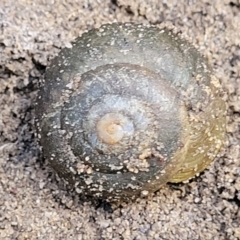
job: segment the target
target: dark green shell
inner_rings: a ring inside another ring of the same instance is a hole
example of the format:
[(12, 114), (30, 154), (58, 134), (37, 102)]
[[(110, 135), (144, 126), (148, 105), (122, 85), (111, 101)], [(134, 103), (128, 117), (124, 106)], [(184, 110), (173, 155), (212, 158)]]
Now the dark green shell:
[(84, 34), (73, 42), (71, 47), (63, 49), (46, 70), (45, 79), (41, 87), (36, 110), (37, 120), (44, 155), (56, 172), (74, 186), (78, 193), (111, 200), (134, 198), (158, 190), (165, 182), (177, 182), (187, 180), (207, 167), (219, 151), (224, 141), (225, 123), (225, 104), (221, 98), (221, 88), (219, 82), (212, 74), (207, 62), (196, 49), (179, 35), (165, 28), (161, 29), (155, 26), (145, 26), (131, 23), (123, 24), (116, 23), (104, 25), (98, 29), (94, 29)]

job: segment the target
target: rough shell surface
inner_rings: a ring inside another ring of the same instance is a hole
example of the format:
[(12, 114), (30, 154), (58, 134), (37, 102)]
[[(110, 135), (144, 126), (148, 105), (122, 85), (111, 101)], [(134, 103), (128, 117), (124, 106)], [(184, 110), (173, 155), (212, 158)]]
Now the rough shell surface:
[(74, 186), (77, 192), (96, 197), (111, 200), (134, 198), (140, 195), (144, 196), (159, 189), (165, 182), (179, 182), (189, 179), (206, 168), (213, 160), (219, 151), (224, 141), (225, 123), (225, 104), (221, 97), (221, 88), (219, 82), (212, 74), (211, 70), (206, 61), (196, 49), (179, 35), (168, 29), (160, 29), (155, 26), (146, 26), (129, 23), (125, 24), (107, 24), (98, 29), (94, 29), (84, 34), (73, 43), (71, 47), (63, 49), (53, 61), (47, 70), (39, 94), (36, 111), (38, 128), (44, 155), (56, 172)]

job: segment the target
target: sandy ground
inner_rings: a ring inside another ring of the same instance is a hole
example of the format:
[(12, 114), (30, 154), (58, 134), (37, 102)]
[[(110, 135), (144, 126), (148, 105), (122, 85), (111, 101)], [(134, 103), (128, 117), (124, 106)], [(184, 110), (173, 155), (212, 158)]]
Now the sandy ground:
[[(0, 149), (0, 239), (102, 239), (155, 239), (173, 240), (181, 239), (202, 240), (240, 239), (240, 72), (240, 4), (238, 0), (187, 0), (144, 0), (111, 0), (78, 0), (0, 0)], [(39, 149), (34, 136), (35, 130), (33, 122), (34, 114), (33, 107), (37, 92), (37, 84), (50, 59), (72, 40), (88, 29), (113, 21), (132, 21), (156, 24), (163, 22), (172, 23), (193, 41), (209, 59), (228, 96), (228, 117), (226, 146), (223, 156), (218, 158), (203, 174), (186, 184), (168, 185), (149, 198), (118, 206), (100, 202), (85, 202), (67, 190), (63, 183), (57, 181), (52, 172), (40, 158)]]

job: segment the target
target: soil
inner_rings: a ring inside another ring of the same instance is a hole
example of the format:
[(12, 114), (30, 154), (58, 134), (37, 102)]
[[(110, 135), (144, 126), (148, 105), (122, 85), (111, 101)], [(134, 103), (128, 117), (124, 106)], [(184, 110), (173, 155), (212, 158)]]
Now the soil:
[[(170, 0), (166, 1), (150, 0), (102, 0), (63, 0), (59, 1), (49, 0), (1, 0), (0, 7), (0, 198), (0, 239), (83, 239), (87, 240), (128, 239), (142, 240), (149, 239), (169, 240), (174, 239), (208, 240), (240, 239), (240, 24), (240, 0), (199, 0)], [(166, 185), (152, 196), (132, 202), (117, 204), (109, 204), (103, 201), (86, 201), (67, 189), (63, 181), (59, 180), (41, 157), (40, 148), (36, 140), (36, 133), (34, 125), (34, 103), (36, 99), (39, 81), (51, 59), (63, 48), (86, 30), (114, 21), (158, 24), (163, 22), (176, 27), (207, 57), (224, 88), (227, 98), (226, 102), (228, 108), (226, 145), (221, 155), (199, 176), (186, 183)]]

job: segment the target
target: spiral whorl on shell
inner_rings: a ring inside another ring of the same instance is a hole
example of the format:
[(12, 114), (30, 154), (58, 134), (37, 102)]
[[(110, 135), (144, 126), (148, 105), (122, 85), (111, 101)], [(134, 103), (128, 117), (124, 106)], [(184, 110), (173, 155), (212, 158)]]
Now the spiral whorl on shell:
[(84, 34), (73, 42), (71, 47), (63, 49), (46, 70), (45, 79), (41, 87), (37, 107), (37, 120), (44, 155), (56, 172), (74, 186), (77, 192), (111, 200), (125, 199), (147, 194), (157, 190), (166, 182), (177, 182), (187, 180), (207, 167), (215, 157), (223, 143), (225, 127), (225, 104), (220, 96), (221, 90), (218, 80), (213, 76), (207, 62), (196, 49), (179, 35), (165, 28), (161, 29), (155, 26), (146, 26), (128, 23), (124, 24), (115, 23), (104, 25), (98, 29), (94, 29)]

